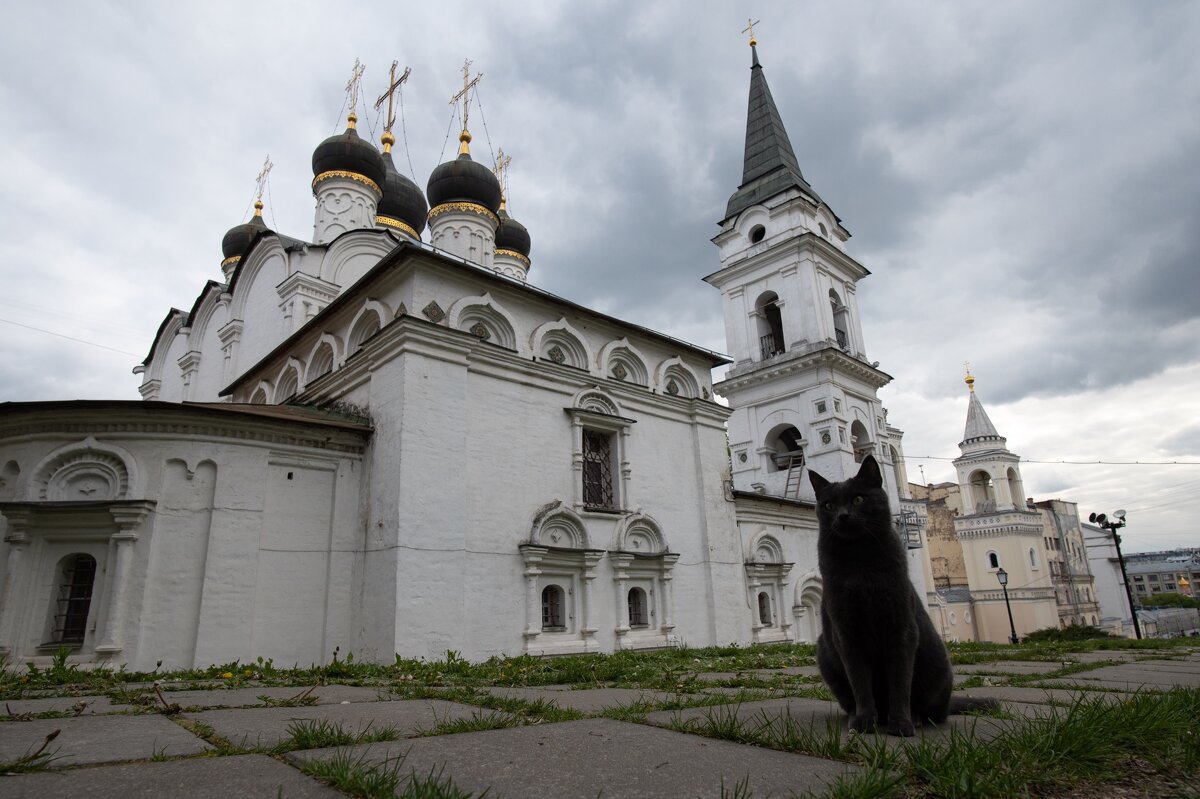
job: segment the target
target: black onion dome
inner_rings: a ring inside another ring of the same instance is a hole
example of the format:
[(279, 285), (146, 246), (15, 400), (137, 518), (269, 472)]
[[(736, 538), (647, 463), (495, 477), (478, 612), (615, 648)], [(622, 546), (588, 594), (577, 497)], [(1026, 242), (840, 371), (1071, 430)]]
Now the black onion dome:
[(256, 213), (249, 222), (240, 224), (230, 229), (222, 239), (222, 253), (225, 260), (242, 256), (259, 233), (270, 230), (266, 226), (261, 214), (261, 204), (256, 202)]
[(352, 125), (342, 133), (334, 135), (321, 142), (313, 152), (312, 165), (314, 177), (333, 171), (342, 171), (364, 176), (381, 188), (385, 178), (383, 160), (378, 150), (371, 144), (360, 137)]
[(398, 172), (394, 165), (390, 151), (381, 156), (384, 166), (384, 179), (381, 185), (383, 196), (377, 206), (377, 215), (398, 219), (410, 227), (419, 235), (425, 229), (428, 206), (424, 196), (419, 188), (412, 180)]
[(444, 203), (459, 201), (480, 204), (495, 214), (501, 206), (501, 190), (498, 179), (487, 167), (472, 160), (469, 153), (463, 153), (453, 160), (441, 164), (434, 169), (428, 181), (426, 194), (430, 205), (435, 207)]
[(495, 248), (515, 251), (526, 257), (530, 255), (531, 243), (529, 233), (525, 226), (508, 215), (506, 211), (501, 209), (498, 214), (501, 221), (495, 236)]

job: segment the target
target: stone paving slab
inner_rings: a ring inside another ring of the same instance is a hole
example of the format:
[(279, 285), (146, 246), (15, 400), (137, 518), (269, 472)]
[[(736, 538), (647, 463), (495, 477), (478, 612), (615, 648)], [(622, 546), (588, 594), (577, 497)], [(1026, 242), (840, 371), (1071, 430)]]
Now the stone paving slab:
[(1195, 674), (1200, 674), (1200, 664), (1192, 660), (1147, 660), (1138, 662), (1132, 667), (1136, 669), (1170, 673)]
[(664, 702), (675, 698), (679, 695), (640, 689), (618, 688), (592, 689), (572, 691), (550, 690), (536, 688), (490, 687), (482, 690), (494, 695), (532, 701), (542, 700), (553, 702), (560, 707), (576, 710), (585, 713), (599, 713), (606, 709), (628, 705), (638, 702)]
[[(725, 705), (656, 712), (647, 715), (646, 720), (649, 724), (666, 727), (678, 722), (685, 724), (700, 724), (712, 714), (733, 712), (741, 722), (779, 724), (787, 717), (798, 725), (815, 725), (821, 730), (831, 723), (843, 730), (843, 735), (848, 734), (846, 727), (847, 718), (836, 702), (801, 698), (791, 698), (747, 702), (736, 705)], [(1003, 726), (1004, 721), (975, 716), (953, 715), (945, 723), (938, 725), (923, 724), (917, 727), (919, 736), (946, 736), (952, 728), (965, 729), (973, 727), (984, 737), (994, 736)], [(891, 744), (905, 739), (888, 737)]]
[[(839, 776), (855, 769), (847, 764), (711, 739), (607, 719), (583, 720), (351, 747), (348, 751), (376, 764), (405, 755), (401, 771), (424, 775), (440, 769), (462, 791), (479, 792), (489, 790), (488, 799), (536, 799), (543, 796), (553, 799), (657, 799), (661, 797), (720, 797), (722, 780), (729, 795), (738, 781), (749, 778), (748, 789), (755, 796), (785, 796), (823, 788)], [(294, 762), (331, 757), (338, 749), (293, 752), (287, 757)]]
[(765, 678), (769, 678), (776, 675), (793, 676), (820, 676), (819, 667), (815, 665), (790, 667), (778, 669), (753, 669), (742, 673), (747, 674), (751, 674)]
[(267, 799), (336, 799), (344, 795), (286, 765), (262, 754), (214, 758), (201, 758), (26, 774), (0, 778), (0, 790), (7, 799), (45, 799), (49, 797), (85, 796), (91, 799), (160, 799), (164, 797), (188, 797), (192, 799), (226, 799), (231, 796)]
[(351, 734), (394, 726), (402, 736), (417, 734), (442, 722), (469, 719), (480, 714), (487, 715), (497, 711), (433, 699), (416, 700), (295, 707), (220, 709), (185, 713), (182, 717), (209, 725), (217, 735), (235, 745), (250, 747), (272, 747), (289, 737), (288, 729), (294, 720), (324, 720), (338, 725)]
[(125, 711), (129, 711), (130, 705), (114, 704), (107, 696), (81, 696), (72, 697), (8, 700), (0, 702), (0, 720), (7, 720), (10, 714), (41, 713), (53, 711), (75, 713), (80, 703), (85, 703), (80, 716)]
[(955, 665), (953, 670), (956, 675), (963, 674), (1017, 674), (1021, 675), (1042, 674), (1060, 670), (1063, 666), (1062, 662), (1010, 661), (997, 661), (999, 662)]
[(1173, 672), (1145, 669), (1138, 664), (1125, 664), (1118, 666), (1108, 666), (1045, 681), (1050, 684), (1060, 685), (1064, 684), (1093, 685), (1104, 687), (1145, 686), (1149, 688), (1166, 689), (1173, 687), (1193, 687), (1200, 686), (1200, 668), (1189, 672)]
[[(185, 708), (194, 707), (210, 708), (260, 706), (266, 704), (258, 697), (265, 696), (278, 700), (292, 699), (306, 691), (306, 687), (247, 687), (245, 688), (192, 691), (193, 690), (164, 692), (164, 697), (170, 702)], [(390, 700), (394, 698), (386, 689), (337, 685), (316, 687), (308, 696), (315, 700), (314, 704), (322, 705)]]
[(1006, 687), (981, 687), (962, 690), (955, 693), (972, 698), (993, 698), (1009, 704), (1022, 704), (1045, 705), (1050, 704), (1069, 705), (1081, 698), (1092, 700), (1098, 697), (1116, 702), (1126, 699), (1131, 695), (1122, 692), (1070, 690), (1062, 688)]
[(158, 715), (97, 715), (89, 717), (38, 720), (0, 724), (0, 761), (15, 760), (35, 751), (47, 735), (57, 729), (61, 732), (45, 751), (55, 752), (55, 759), (50, 763), (53, 767), (112, 762), (150, 758), (156, 754), (171, 756), (193, 755), (212, 749), (209, 745), (165, 717)]

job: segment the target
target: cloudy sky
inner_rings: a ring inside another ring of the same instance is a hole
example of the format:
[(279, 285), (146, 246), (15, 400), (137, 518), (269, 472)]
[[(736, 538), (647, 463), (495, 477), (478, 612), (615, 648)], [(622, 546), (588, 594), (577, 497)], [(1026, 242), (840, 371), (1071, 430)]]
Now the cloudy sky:
[[(464, 57), (483, 75), (473, 153), (487, 164), (498, 147), (511, 155), (510, 211), (529, 227), (534, 244), (531, 282), (573, 300), (720, 351), (725, 349), (719, 296), (699, 279), (718, 265), (710, 238), (740, 177), (750, 59), (743, 28), (753, 15), (766, 74), (806, 177), (851, 229), (850, 252), (874, 273), (858, 288), (868, 350), (896, 380), (882, 392), (893, 423), (904, 429), (910, 479), (951, 480), (966, 413), (963, 361), (970, 361), (982, 400), (1011, 449), (1030, 461), (1022, 467), (1028, 493), (1077, 501), (1082, 512), (1129, 510), (1128, 551), (1200, 544), (1200, 91), (1200, 5), (1188, 2), (949, 2), (729, 3), (655, 0), (648, 2), (546, 3), (7, 3), (0, 35), (0, 348), (0, 401), (138, 397), (131, 367), (143, 358), (168, 307), (188, 309), (206, 280), (218, 277), (223, 231), (247, 217), (262, 159), (273, 159), (265, 219), (272, 228), (302, 239), (312, 236), (311, 151), (320, 140), (343, 127), (344, 87), (355, 57), (366, 63), (365, 94), (381, 94), (392, 60), (411, 68), (395, 161), (420, 184), (453, 151), (451, 95), (459, 88)], [(381, 133), (379, 120), (361, 114), (363, 131)], [(1174, 465), (1107, 465), (1094, 462), (1178, 462)]]

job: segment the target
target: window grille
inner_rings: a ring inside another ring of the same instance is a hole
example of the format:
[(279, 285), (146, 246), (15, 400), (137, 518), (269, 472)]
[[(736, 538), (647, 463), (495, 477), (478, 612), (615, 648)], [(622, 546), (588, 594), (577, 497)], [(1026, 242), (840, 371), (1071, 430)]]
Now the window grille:
[(58, 590), (53, 641), (57, 643), (82, 643), (85, 636), (96, 570), (96, 560), (89, 555), (80, 554), (68, 557)]
[(765, 592), (758, 593), (758, 600), (760, 623), (765, 626), (772, 626), (771, 608), (769, 595)]
[(545, 587), (542, 593), (542, 629), (552, 631), (565, 629), (563, 609), (563, 593), (561, 588), (555, 585)]
[(765, 360), (777, 354), (784, 352), (783, 346), (776, 338), (775, 333), (770, 333), (760, 336), (760, 342), (761, 358)]
[(628, 593), (629, 623), (630, 627), (644, 627), (648, 626), (647, 614), (647, 605), (645, 592), (639, 588), (633, 588)]
[(583, 499), (585, 506), (607, 509), (615, 509), (611, 453), (612, 435), (599, 431), (583, 429)]

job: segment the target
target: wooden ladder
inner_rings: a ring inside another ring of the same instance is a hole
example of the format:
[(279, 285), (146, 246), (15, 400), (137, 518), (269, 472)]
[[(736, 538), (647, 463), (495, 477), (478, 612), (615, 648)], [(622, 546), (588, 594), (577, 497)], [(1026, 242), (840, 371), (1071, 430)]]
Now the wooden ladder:
[(790, 461), (785, 486), (784, 496), (791, 498), (798, 498), (803, 467), (803, 457), (800, 455), (792, 455)]

